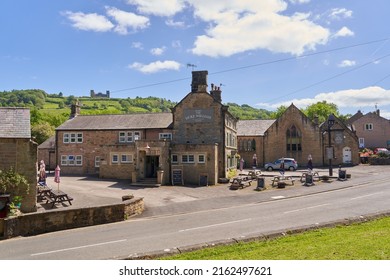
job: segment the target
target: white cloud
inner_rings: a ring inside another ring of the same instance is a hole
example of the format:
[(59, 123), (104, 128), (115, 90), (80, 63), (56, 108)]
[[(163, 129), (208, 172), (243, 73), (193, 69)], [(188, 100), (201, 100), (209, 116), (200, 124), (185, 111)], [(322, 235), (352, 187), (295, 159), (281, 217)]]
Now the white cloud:
[(181, 41), (179, 40), (175, 40), (174, 42), (173, 40), (171, 44), (173, 48), (181, 48), (182, 44), (181, 46)]
[[(275, 109), (282, 105), (288, 106), (292, 103), (299, 108), (305, 108), (310, 105), (319, 102), (326, 100), (328, 103), (332, 103), (336, 104), (340, 108), (357, 108), (367, 107), (374, 108), (376, 104), (380, 107), (390, 105), (390, 91), (376, 86), (359, 89), (354, 89), (342, 90), (334, 92), (326, 93), (321, 93), (312, 98), (296, 99), (291, 100), (283, 102), (271, 104), (272, 103), (261, 103), (255, 104), (258, 106), (271, 109)], [(381, 113), (382, 117), (385, 115)]]
[(147, 74), (159, 72), (166, 70), (179, 70), (180, 68), (180, 63), (173, 61), (168, 60), (166, 61), (156, 61), (149, 64), (144, 64), (137, 62), (134, 63), (128, 66), (129, 68), (137, 70), (143, 73), (147, 73)]
[(356, 65), (356, 61), (350, 60), (344, 60), (338, 64), (338, 67), (349, 67), (354, 66)]
[(143, 48), (143, 44), (140, 42), (132, 42), (131, 47), (132, 45), (132, 48), (138, 49), (142, 50)]
[(106, 7), (107, 13), (107, 15), (111, 16), (118, 23), (117, 25), (114, 29), (114, 31), (120, 34), (125, 35), (129, 33), (128, 29), (131, 28), (130, 29), (134, 30), (147, 28), (150, 25), (149, 20), (147, 17), (136, 15), (136, 14), (120, 10), (116, 8), (112, 7)]
[(250, 0), (246, 1), (236, 0), (224, 1), (190, 0), (194, 10), (195, 16), (202, 20), (210, 23), (205, 35), (198, 36), (191, 51), (195, 54), (200, 55), (205, 55), (213, 57), (225, 56), (229, 56), (246, 51), (260, 49), (266, 49), (272, 52), (289, 53), (298, 55), (308, 50), (314, 50), (317, 45), (326, 43), (330, 35), (329, 30), (321, 26), (314, 23), (308, 19), (309, 15), (300, 13), (289, 16), (280, 14), (288, 8), (286, 2), (275, 0), (264, 1)]
[(335, 33), (334, 37), (341, 37), (354, 36), (354, 32), (352, 31), (348, 28), (344, 26), (340, 30)]
[(165, 21), (166, 25), (171, 27), (180, 28), (185, 28), (186, 26), (184, 21), (174, 21), (173, 19), (169, 19)]
[(288, 0), (293, 4), (303, 4), (308, 3), (312, 0)]
[(172, 16), (177, 13), (184, 9), (185, 5), (185, 1), (183, 0), (163, 0), (165, 1), (157, 0), (127, 0), (128, 4), (137, 6), (137, 10), (142, 13), (149, 14), (151, 14), (159, 16)]
[(165, 45), (164, 47), (158, 48), (154, 48), (150, 50), (150, 53), (153, 55), (157, 56), (161, 55), (165, 52), (166, 48)]
[(353, 13), (351, 10), (348, 10), (344, 8), (335, 8), (330, 11), (330, 18), (335, 19), (340, 19), (351, 18)]
[(78, 29), (86, 31), (105, 32), (109, 31), (114, 28), (114, 24), (105, 17), (106, 16), (99, 15), (95, 13), (86, 14), (81, 12), (76, 12), (66, 11), (62, 13), (65, 16), (73, 23), (72, 26)]

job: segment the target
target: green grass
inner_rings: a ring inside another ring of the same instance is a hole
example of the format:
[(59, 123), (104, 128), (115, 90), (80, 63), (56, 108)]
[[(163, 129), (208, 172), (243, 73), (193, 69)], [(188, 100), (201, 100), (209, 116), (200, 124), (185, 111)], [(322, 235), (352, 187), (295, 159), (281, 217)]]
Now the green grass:
[(358, 223), (346, 226), (339, 226), (332, 228), (325, 228), (264, 241), (243, 242), (232, 245), (214, 247), (186, 253), (170, 256), (162, 259), (177, 260), (257, 260), (261, 259), (270, 260), (390, 260), (390, 217), (386, 217), (379, 219), (362, 223)]

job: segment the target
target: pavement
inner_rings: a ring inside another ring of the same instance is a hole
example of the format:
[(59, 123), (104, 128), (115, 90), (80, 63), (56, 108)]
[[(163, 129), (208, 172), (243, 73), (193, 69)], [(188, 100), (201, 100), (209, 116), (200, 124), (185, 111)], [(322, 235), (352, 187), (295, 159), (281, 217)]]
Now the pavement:
[[(139, 187), (131, 186), (130, 180), (110, 180), (89, 176), (62, 176), (60, 185), (54, 182), (54, 173), (48, 174), (47, 183), (52, 189), (60, 189), (74, 198), (71, 206), (67, 203), (59, 204), (51, 208), (43, 202), (38, 202), (38, 212), (99, 206), (122, 202), (122, 196), (131, 194), (144, 199), (145, 210), (138, 218), (186, 213), (228, 207), (234, 205), (259, 202), (296, 196), (306, 195), (314, 193), (349, 187), (371, 180), (372, 175), (390, 171), (390, 166), (381, 166), (360, 165), (352, 167), (345, 167), (347, 174), (351, 174), (351, 178), (346, 181), (337, 181), (338, 169), (333, 169), (334, 178), (329, 182), (317, 182), (312, 186), (304, 186), (299, 179), (304, 169), (295, 171), (286, 171), (285, 176), (294, 176), (295, 180), (294, 186), (288, 185), (282, 189), (271, 187), (271, 178), (280, 172), (261, 171), (265, 179), (265, 190), (256, 191), (257, 181), (253, 181), (252, 185), (242, 189), (234, 190), (230, 189), (230, 184), (219, 184), (211, 186), (179, 186)], [(320, 176), (329, 174), (328, 168), (314, 168)], [(244, 174), (251, 170), (242, 170)]]

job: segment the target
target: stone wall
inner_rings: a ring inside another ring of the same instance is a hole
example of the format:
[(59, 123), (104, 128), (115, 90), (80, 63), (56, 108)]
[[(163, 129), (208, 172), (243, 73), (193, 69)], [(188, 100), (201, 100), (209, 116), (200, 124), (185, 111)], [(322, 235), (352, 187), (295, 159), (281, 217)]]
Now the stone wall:
[(368, 163), (371, 165), (390, 165), (390, 158), (385, 158), (373, 157), (369, 157), (368, 159)]
[[(218, 145), (218, 173), (217, 177), (226, 177), (227, 165), (227, 155), (232, 150), (236, 151), (237, 137), (235, 129), (236, 119), (226, 117), (228, 113), (227, 108), (217, 101), (206, 90), (206, 86), (199, 88), (198, 92), (191, 92), (172, 110), (174, 118), (173, 136), (172, 143), (179, 145), (189, 145), (190, 148), (193, 145)], [(227, 143), (227, 136), (234, 140), (236, 144)]]
[[(282, 116), (275, 121), (273, 125), (268, 129), (264, 138), (265, 151), (264, 152), (264, 162), (272, 162), (281, 157), (291, 157), (297, 160), (299, 167), (303, 167), (307, 165), (309, 153), (312, 157), (314, 166), (322, 166), (323, 164), (322, 144), (321, 133), (319, 127), (302, 113), (299, 109), (294, 106), (290, 106)], [(287, 151), (287, 130), (292, 128), (293, 125), (301, 135), (301, 150), (295, 151)]]
[(70, 209), (27, 214), (19, 216), (7, 218), (3, 220), (3, 238), (10, 238), (18, 236), (27, 236), (62, 230), (108, 223), (119, 222), (131, 217), (142, 213), (144, 209), (144, 203), (143, 198), (135, 198), (133, 199), (124, 201), (122, 203), (96, 207), (78, 208)]
[[(212, 145), (200, 144), (198, 145), (178, 144), (172, 146), (172, 153), (178, 156), (179, 160), (178, 164), (172, 163), (172, 170), (177, 169), (183, 170), (184, 185), (199, 185), (200, 177), (201, 176), (207, 175), (209, 185), (215, 185), (218, 181), (217, 172), (218, 164), (218, 145)], [(195, 161), (194, 163), (183, 163), (180, 161), (182, 155), (190, 155), (194, 155)], [(198, 162), (198, 155), (205, 155), (205, 162), (201, 163)]]
[(12, 167), (16, 172), (24, 176), (27, 180), (29, 184), (29, 191), (26, 195), (25, 190), (19, 190), (19, 193), (11, 193), (11, 195), (22, 195), (23, 199), (21, 209), (22, 212), (33, 212), (37, 211), (36, 204), (37, 169), (37, 144), (28, 139), (15, 139), (11, 138), (7, 139), (2, 138), (0, 141), (0, 152), (1, 156), (0, 165), (0, 169), (4, 170), (8, 170)]

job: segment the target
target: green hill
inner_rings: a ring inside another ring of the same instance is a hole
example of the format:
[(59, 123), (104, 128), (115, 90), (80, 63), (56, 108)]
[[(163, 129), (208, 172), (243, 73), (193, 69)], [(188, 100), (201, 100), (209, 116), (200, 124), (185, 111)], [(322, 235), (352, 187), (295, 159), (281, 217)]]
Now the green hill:
[[(16, 90), (0, 92), (0, 107), (29, 107), (31, 111), (31, 120), (32, 134), (39, 145), (41, 143), (54, 134), (55, 129), (69, 118), (70, 110), (69, 106), (78, 100), (81, 104), (81, 115), (112, 114), (145, 113), (150, 112), (169, 112), (177, 103), (164, 98), (150, 97), (144, 98), (140, 97), (123, 99), (117, 98), (95, 98), (87, 97), (63, 96), (62, 93), (58, 94), (49, 94), (42, 90), (36, 89), (31, 89), (27, 90)], [(253, 108), (246, 104), (240, 105), (233, 103), (226, 103), (232, 115), (240, 119), (269, 119), (272, 113), (266, 110)]]

